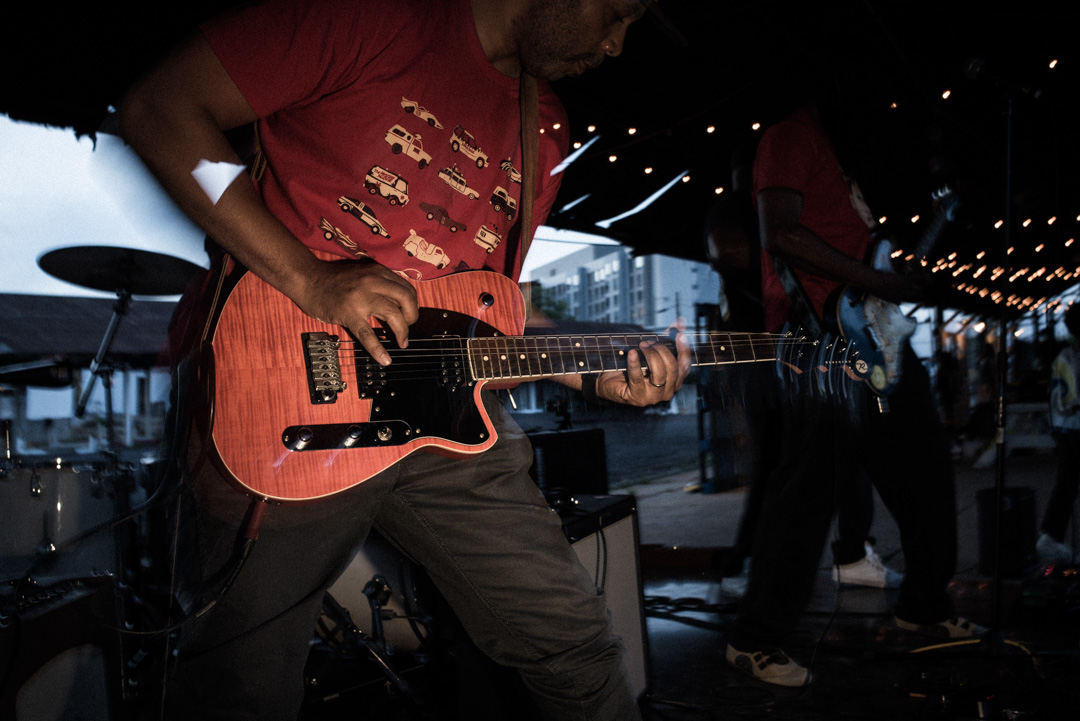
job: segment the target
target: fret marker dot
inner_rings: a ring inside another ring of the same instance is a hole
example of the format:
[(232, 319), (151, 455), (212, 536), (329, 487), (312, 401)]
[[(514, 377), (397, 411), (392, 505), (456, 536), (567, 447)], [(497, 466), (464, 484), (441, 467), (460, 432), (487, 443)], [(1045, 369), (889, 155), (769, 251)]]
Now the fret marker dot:
[(725, 346), (721, 345), (720, 348), (721, 351), (725, 351), (726, 350)]
[(519, 359), (524, 360), (526, 356), (524, 355), (526, 354), (520, 354), (519, 357)]
[(625, 355), (625, 351), (623, 350), (619, 350), (619, 354), (620, 356)]
[(581, 343), (580, 342), (576, 342), (575, 345), (575, 347), (581, 347)]
[(548, 357), (546, 353), (542, 353), (540, 357), (546, 359)]
[(583, 367), (584, 366), (584, 362), (579, 361), (579, 367)]
[(505, 355), (500, 355), (500, 360), (506, 360), (507, 358), (507, 356)]
[(485, 355), (484, 357), (483, 355), (483, 360), (486, 362), (490, 360), (490, 357)]

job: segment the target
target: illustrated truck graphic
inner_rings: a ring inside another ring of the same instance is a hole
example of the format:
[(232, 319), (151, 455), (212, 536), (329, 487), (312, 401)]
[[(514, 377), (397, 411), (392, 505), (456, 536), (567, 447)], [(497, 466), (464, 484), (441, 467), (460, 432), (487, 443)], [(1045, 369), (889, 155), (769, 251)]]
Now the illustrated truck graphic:
[(494, 191), (490, 199), (490, 202), (496, 212), (504, 212), (508, 220), (513, 221), (515, 215), (517, 210), (517, 203), (515, 199), (509, 195), (507, 190), (501, 186), (497, 186)]
[(451, 148), (455, 153), (460, 152), (471, 159), (474, 160), (478, 168), (483, 168), (487, 165), (489, 160), (488, 155), (481, 150), (476, 141), (474, 136), (468, 132), (459, 124), (454, 130), (450, 142)]
[(441, 269), (449, 265), (450, 260), (441, 248), (430, 243), (422, 237), (417, 235), (414, 229), (410, 229), (410, 236), (404, 241), (403, 246), (409, 256), (430, 263)]
[(406, 205), (409, 199), (408, 192), (408, 183), (404, 178), (376, 164), (368, 172), (365, 177), (364, 185), (372, 195), (378, 194), (386, 198), (391, 205)]
[(403, 152), (407, 156), (417, 161), (421, 170), (427, 167), (431, 160), (431, 156), (424, 151), (420, 134), (409, 134), (401, 125), (395, 124), (385, 135), (384, 139), (390, 146), (393, 153), (398, 154)]
[(487, 253), (491, 253), (497, 248), (503, 238), (485, 225), (481, 227), (474, 237), (474, 242), (485, 249)]

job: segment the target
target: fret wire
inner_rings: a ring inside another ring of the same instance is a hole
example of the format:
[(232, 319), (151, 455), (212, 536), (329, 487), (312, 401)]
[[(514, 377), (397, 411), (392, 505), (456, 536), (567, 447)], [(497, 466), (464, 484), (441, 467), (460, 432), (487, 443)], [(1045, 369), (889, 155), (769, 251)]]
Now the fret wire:
[(539, 363), (541, 375), (553, 375), (553, 369), (550, 348), (550, 340), (546, 337), (537, 338), (538, 349), (541, 345), (544, 349), (540, 351)]
[(505, 337), (500, 337), (496, 339), (496, 344), (499, 350), (498, 356), (499, 360), (499, 364), (500, 378), (504, 379), (512, 376), (512, 371), (510, 366), (511, 356), (508, 346), (507, 341)]
[(531, 342), (535, 346), (535, 340), (530, 337), (525, 337), (520, 340), (520, 352), (524, 357), (526, 370), (525, 377), (533, 377), (537, 375), (533, 370), (532, 363), (532, 359), (535, 349), (529, 346)]
[(566, 374), (574, 372), (574, 356), (571, 338), (561, 338), (559, 343), (560, 349), (560, 373)]

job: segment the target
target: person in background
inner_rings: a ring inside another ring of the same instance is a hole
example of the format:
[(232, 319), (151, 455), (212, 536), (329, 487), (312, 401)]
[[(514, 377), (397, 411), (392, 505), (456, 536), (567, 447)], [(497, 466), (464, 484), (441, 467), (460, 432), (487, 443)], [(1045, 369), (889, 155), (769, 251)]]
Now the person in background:
[(1066, 564), (1074, 562), (1073, 546), (1064, 542), (1066, 532), (1080, 484), (1080, 388), (1077, 383), (1080, 376), (1080, 304), (1074, 302), (1065, 312), (1064, 323), (1071, 337), (1070, 345), (1061, 351), (1054, 359), (1051, 372), (1050, 399), (1050, 416), (1052, 433), (1055, 442), (1056, 476), (1041, 526), (1041, 533), (1036, 545), (1037, 556), (1044, 562)]

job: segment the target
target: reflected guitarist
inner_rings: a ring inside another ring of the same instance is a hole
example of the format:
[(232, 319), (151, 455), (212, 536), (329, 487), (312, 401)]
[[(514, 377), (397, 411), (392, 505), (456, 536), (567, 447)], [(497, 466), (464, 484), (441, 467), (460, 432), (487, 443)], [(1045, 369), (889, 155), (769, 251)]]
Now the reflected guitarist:
[[(750, 584), (725, 650), (728, 662), (763, 681), (786, 686), (801, 686), (810, 682), (809, 670), (782, 650), (808, 602), (837, 494), (846, 492), (859, 469), (865, 470), (901, 529), (905, 571), (895, 611), (895, 625), (904, 631), (943, 637), (965, 637), (980, 631), (972, 622), (956, 618), (946, 588), (955, 568), (956, 522), (951, 461), (925, 370), (905, 340), (899, 382), (889, 397), (891, 412), (878, 413), (875, 396), (866, 384), (858, 384), (849, 404), (806, 404), (785, 415), (774, 456), (778, 461), (766, 480), (766, 494), (752, 552)], [(756, 156), (753, 183), (763, 250), (763, 299), (768, 331), (805, 322), (790, 300), (776, 266), (788, 267), (806, 292), (810, 312), (822, 319), (828, 298), (846, 285), (892, 302), (924, 300), (929, 282), (921, 275), (882, 271), (863, 261), (871, 244), (873, 219), (856, 186), (845, 174), (822, 121), (832, 104), (820, 92), (782, 122), (765, 131)], [(836, 552), (836, 564), (846, 563)]]

